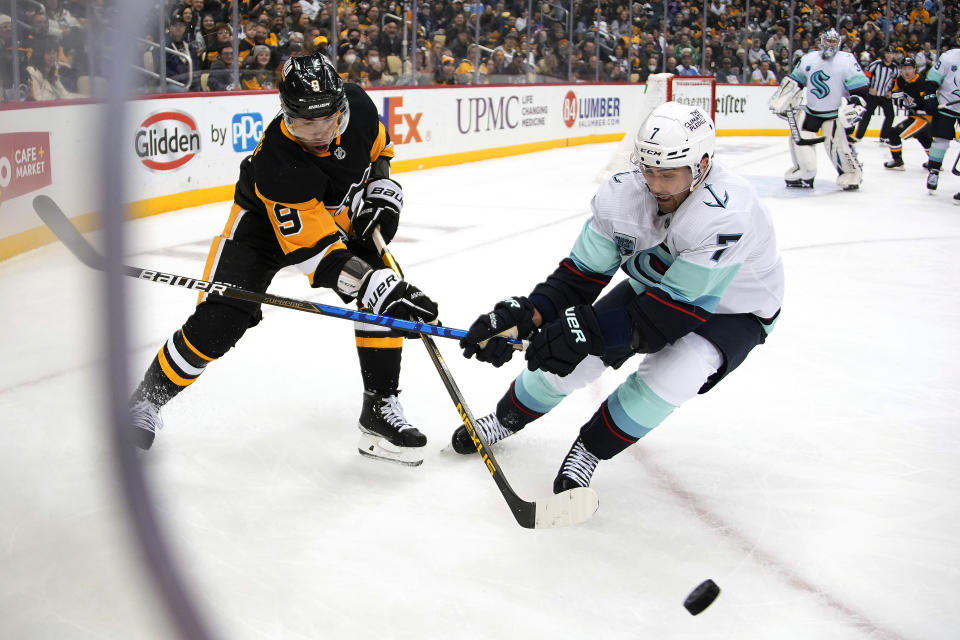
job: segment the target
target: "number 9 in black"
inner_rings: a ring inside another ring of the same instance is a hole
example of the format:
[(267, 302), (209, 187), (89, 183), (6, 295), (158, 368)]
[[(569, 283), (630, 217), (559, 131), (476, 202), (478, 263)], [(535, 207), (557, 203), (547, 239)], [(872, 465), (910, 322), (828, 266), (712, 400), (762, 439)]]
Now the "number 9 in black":
[(273, 208), (273, 212), (277, 222), (277, 226), (281, 234), (285, 236), (294, 235), (300, 232), (302, 228), (302, 224), (298, 210), (276, 203)]

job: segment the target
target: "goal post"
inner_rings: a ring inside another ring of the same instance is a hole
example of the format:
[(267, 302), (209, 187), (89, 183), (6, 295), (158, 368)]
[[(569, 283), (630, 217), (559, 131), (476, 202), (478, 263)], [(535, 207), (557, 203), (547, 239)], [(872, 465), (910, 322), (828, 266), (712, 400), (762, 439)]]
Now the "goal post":
[(715, 122), (716, 80), (713, 76), (680, 76), (664, 73), (651, 75), (646, 82), (643, 97), (631, 116), (626, 119), (629, 125), (623, 138), (606, 164), (596, 176), (596, 182), (603, 182), (615, 173), (630, 169), (630, 158), (636, 133), (655, 108), (668, 101), (675, 101), (680, 103), (699, 107), (708, 113)]

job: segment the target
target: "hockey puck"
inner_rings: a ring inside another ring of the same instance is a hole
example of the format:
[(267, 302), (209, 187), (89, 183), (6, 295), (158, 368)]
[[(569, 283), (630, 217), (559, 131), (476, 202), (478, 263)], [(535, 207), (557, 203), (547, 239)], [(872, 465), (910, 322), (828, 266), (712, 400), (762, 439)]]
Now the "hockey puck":
[(720, 592), (718, 585), (712, 579), (707, 579), (690, 592), (684, 602), (684, 606), (691, 615), (697, 615), (703, 611), (714, 602)]

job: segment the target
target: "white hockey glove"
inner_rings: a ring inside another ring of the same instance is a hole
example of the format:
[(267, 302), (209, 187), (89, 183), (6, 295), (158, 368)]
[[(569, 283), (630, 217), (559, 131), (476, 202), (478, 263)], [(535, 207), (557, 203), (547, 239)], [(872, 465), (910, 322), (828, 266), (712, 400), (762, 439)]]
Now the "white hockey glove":
[(783, 78), (780, 85), (768, 101), (768, 105), (771, 111), (782, 117), (791, 110), (799, 109), (802, 105), (803, 101), (803, 88), (791, 77), (788, 76)]
[(417, 288), (405, 281), (394, 270), (383, 268), (371, 272), (359, 289), (358, 301), (362, 307), (370, 310), (375, 313), (403, 319), (409, 319), (422, 322), (432, 322), (438, 318), (438, 305)]
[(848, 99), (844, 97), (838, 110), (838, 122), (842, 128), (847, 129), (857, 124), (860, 120), (865, 112), (865, 101), (859, 96), (852, 96)]
[(357, 238), (361, 240), (369, 240), (374, 231), (378, 226), (385, 242), (389, 243), (396, 234), (403, 202), (402, 187), (396, 182), (388, 178), (379, 178), (371, 181), (366, 187), (363, 204), (351, 219), (351, 227)]

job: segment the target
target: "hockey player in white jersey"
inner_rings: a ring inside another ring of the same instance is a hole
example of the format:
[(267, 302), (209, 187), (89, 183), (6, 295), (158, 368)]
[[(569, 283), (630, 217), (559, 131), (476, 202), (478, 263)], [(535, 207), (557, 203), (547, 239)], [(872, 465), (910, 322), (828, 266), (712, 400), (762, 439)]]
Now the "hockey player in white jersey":
[[(748, 181), (712, 160), (715, 142), (714, 122), (700, 108), (669, 102), (655, 109), (636, 134), (632, 159), (635, 170), (616, 174), (600, 187), (591, 202), (592, 216), (587, 220), (568, 257), (527, 297), (506, 298), (472, 324), (465, 340), (460, 343), (465, 355), (501, 367), (514, 352), (499, 335), (515, 335), (531, 341), (526, 353), (527, 367), (512, 383), (492, 413), (476, 420), (474, 426), (487, 445), (511, 436), (558, 405), (565, 396), (598, 378), (607, 367), (620, 368), (635, 354), (646, 354), (582, 427), (554, 480), (554, 493), (589, 484), (598, 462), (615, 456), (655, 428), (682, 402), (709, 390), (744, 361), (751, 349), (764, 342), (779, 313), (784, 291), (784, 275), (770, 214)], [(453, 448), (464, 455), (475, 447), (463, 425), (453, 433)], [(597, 299), (619, 269), (628, 277)]]
[[(783, 79), (780, 86), (769, 101), (770, 109), (790, 122), (791, 135), (789, 145), (793, 166), (784, 174), (787, 187), (812, 188), (817, 170), (817, 159), (813, 145), (824, 142), (827, 155), (838, 172), (837, 183), (845, 190), (857, 190), (862, 180), (862, 169), (845, 131), (854, 125), (863, 114), (870, 83), (854, 56), (848, 52), (840, 51), (841, 37), (835, 29), (830, 29), (821, 36), (820, 49), (805, 54), (791, 73)], [(822, 129), (822, 138), (816, 135)]]
[(954, 48), (942, 54), (933, 68), (927, 74), (923, 98), (925, 111), (934, 115), (931, 125), (933, 141), (930, 148), (929, 171), (927, 179), (927, 188), (932, 194), (937, 188), (944, 157), (951, 141), (955, 136), (955, 128), (960, 119), (960, 48)]

